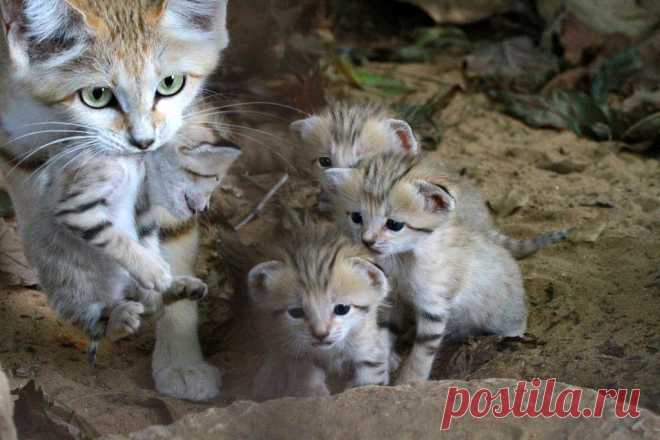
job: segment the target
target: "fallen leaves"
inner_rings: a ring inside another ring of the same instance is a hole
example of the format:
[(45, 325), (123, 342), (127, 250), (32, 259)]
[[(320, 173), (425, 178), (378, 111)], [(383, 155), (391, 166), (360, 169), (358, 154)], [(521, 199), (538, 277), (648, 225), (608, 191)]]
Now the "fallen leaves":
[(31, 268), (26, 260), (21, 242), (15, 227), (11, 226), (4, 220), (0, 218), (0, 283), (9, 287), (35, 287), (39, 282), (36, 274)]

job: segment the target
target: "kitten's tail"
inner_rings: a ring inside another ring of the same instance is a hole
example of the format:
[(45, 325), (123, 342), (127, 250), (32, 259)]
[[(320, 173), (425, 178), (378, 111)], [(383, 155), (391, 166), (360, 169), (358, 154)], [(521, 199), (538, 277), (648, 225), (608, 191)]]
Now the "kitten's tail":
[(496, 230), (491, 230), (487, 235), (489, 240), (507, 249), (515, 259), (523, 259), (535, 254), (540, 250), (557, 242), (565, 240), (574, 228), (566, 228), (560, 230), (541, 234), (529, 239), (514, 239)]

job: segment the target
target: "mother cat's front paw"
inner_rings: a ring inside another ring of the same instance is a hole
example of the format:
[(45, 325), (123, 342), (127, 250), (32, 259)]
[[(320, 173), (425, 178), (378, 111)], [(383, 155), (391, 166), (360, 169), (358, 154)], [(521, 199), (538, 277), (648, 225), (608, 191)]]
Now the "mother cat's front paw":
[(221, 376), (219, 370), (215, 367), (205, 362), (200, 362), (192, 365), (173, 366), (154, 372), (154, 379), (157, 391), (163, 394), (182, 399), (194, 401), (204, 401), (213, 399), (219, 395), (219, 388), (221, 384)]

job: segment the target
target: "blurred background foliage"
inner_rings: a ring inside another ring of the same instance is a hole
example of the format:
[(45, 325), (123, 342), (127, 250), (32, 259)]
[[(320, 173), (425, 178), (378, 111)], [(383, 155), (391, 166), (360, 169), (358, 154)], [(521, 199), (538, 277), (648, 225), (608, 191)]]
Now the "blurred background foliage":
[[(435, 148), (441, 139), (441, 128), (433, 126), (433, 114), (456, 93), (483, 92), (504, 111), (531, 126), (571, 131), (593, 139), (619, 141), (635, 151), (649, 151), (656, 145), (660, 129), (660, 1), (651, 0), (243, 0), (232, 3), (231, 22), (233, 41), (217, 85), (227, 99), (243, 99), (247, 96), (276, 100), (309, 112), (322, 107), (328, 97), (355, 97), (379, 99), (389, 102), (414, 124), (428, 125), (426, 148)], [(419, 84), (409, 79), (421, 77), (435, 83), (421, 92)], [(461, 78), (448, 78), (447, 72), (457, 68)]]

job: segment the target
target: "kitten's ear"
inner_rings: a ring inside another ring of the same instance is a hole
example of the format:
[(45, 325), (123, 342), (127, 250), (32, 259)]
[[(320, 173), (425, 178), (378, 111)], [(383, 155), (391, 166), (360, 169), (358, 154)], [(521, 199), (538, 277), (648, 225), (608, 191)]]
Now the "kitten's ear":
[(228, 142), (225, 144), (217, 144), (203, 143), (191, 148), (184, 147), (180, 150), (182, 155), (178, 156), (183, 164), (188, 166), (204, 174), (217, 175), (222, 179), (234, 162), (241, 156), (242, 151), (236, 146)]
[(365, 276), (366, 276), (372, 288), (378, 290), (383, 296), (387, 294), (389, 290), (389, 285), (387, 277), (381, 268), (376, 265), (372, 262), (362, 257), (353, 257), (349, 259), (349, 263), (359, 272)]
[(398, 150), (396, 150), (397, 153), (412, 154), (418, 154), (418, 144), (416, 138), (412, 129), (408, 123), (402, 120), (394, 119), (389, 119), (385, 121), (391, 131), (395, 133)]
[(163, 26), (172, 34), (184, 39), (195, 40), (207, 40), (211, 38), (215, 40), (219, 50), (225, 49), (229, 43), (229, 38), (227, 30), (227, 8), (228, 0), (167, 0), (163, 22)]
[(236, 160), (242, 153), (241, 149), (236, 145), (228, 141), (221, 144), (217, 144), (203, 143), (194, 148), (190, 149), (187, 154), (191, 155), (195, 155), (213, 157), (228, 159)]
[(266, 300), (271, 293), (278, 282), (282, 279), (285, 268), (284, 262), (274, 260), (259, 264), (250, 270), (248, 274), (248, 289), (250, 297), (255, 303), (261, 303)]
[(425, 181), (421, 181), (417, 183), (417, 188), (420, 194), (424, 199), (426, 210), (433, 213), (452, 211), (455, 207), (455, 200), (447, 188), (441, 185), (432, 183)]
[(354, 200), (357, 199), (360, 189), (360, 172), (358, 169), (350, 168), (330, 168), (325, 170), (324, 170), (321, 176), (321, 188), (330, 194), (338, 196), (344, 196)]
[(311, 139), (314, 132), (317, 128), (321, 122), (321, 118), (317, 116), (310, 116), (308, 118), (296, 121), (290, 124), (290, 128), (291, 132), (298, 136), (302, 141), (308, 141)]

